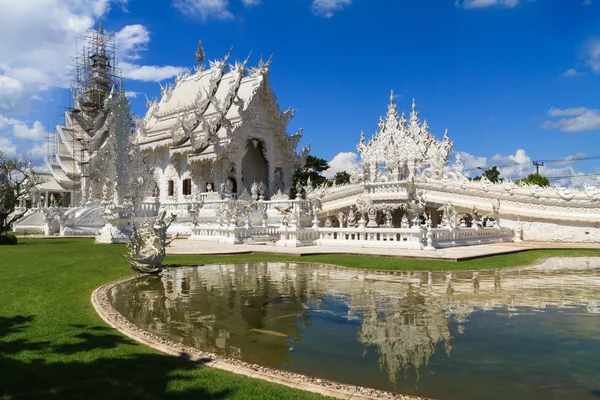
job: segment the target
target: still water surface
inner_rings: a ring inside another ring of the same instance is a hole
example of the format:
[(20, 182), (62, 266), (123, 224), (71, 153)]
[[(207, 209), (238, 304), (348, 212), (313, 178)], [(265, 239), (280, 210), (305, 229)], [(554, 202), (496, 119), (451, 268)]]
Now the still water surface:
[(146, 277), (116, 286), (111, 293), (114, 306), (135, 324), (149, 331), (203, 350), (270, 367), (352, 384), (446, 400), (453, 399), (600, 399), (600, 258), (553, 258), (539, 266), (517, 270), (466, 272), (428, 272), (372, 273), (313, 264), (271, 263), (228, 264), (173, 269), (158, 277)]

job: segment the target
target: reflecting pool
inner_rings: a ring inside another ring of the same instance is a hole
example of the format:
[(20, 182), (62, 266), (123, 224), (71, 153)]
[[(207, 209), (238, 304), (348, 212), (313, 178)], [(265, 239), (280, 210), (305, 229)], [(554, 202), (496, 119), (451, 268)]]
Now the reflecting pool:
[(373, 273), (314, 264), (272, 263), (227, 264), (173, 269), (157, 277), (149, 276), (116, 286), (110, 294), (114, 306), (135, 324), (149, 331), (203, 350), (266, 366), (346, 383), (440, 399), (600, 399), (600, 258), (552, 258), (535, 267), (512, 270), (496, 270), (473, 272), (415, 272)]

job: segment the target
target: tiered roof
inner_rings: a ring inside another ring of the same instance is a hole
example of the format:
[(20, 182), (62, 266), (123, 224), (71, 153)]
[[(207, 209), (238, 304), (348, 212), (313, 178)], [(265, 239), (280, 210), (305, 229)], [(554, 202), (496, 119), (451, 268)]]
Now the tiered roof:
[[(203, 157), (214, 157), (221, 147), (226, 146), (232, 135), (233, 131), (241, 125), (243, 116), (255, 99), (263, 93), (275, 100), (267, 80), (269, 73), (270, 61), (265, 63), (262, 59), (257, 67), (247, 70), (247, 60), (228, 66), (229, 54), (223, 60), (210, 62), (210, 68), (205, 70), (201, 64), (194, 73), (189, 72), (177, 77), (175, 84), (163, 88), (160, 101), (155, 100), (147, 104), (149, 110), (144, 119), (136, 121), (138, 127), (137, 142), (141, 149), (150, 149), (165, 146)], [(197, 61), (202, 62), (205, 57), (200, 44), (196, 56)], [(277, 107), (276, 114), (284, 114)]]

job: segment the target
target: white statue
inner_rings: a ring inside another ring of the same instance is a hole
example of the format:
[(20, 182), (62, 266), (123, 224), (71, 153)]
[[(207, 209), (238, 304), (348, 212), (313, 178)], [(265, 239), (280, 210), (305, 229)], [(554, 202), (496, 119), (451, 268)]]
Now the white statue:
[(385, 226), (390, 227), (394, 226), (393, 225), (393, 217), (391, 212), (388, 208), (385, 213)]
[(356, 225), (356, 218), (355, 211), (352, 209), (350, 209), (348, 213), (348, 216), (346, 222), (348, 228), (354, 228)]
[(176, 217), (173, 213), (167, 218), (166, 211), (162, 210), (151, 225), (147, 220), (143, 222), (139, 230), (134, 227), (132, 236), (127, 246), (129, 252), (125, 256), (133, 270), (143, 273), (157, 273), (161, 271), (161, 265), (165, 255), (165, 249), (174, 239), (167, 241), (167, 230)]

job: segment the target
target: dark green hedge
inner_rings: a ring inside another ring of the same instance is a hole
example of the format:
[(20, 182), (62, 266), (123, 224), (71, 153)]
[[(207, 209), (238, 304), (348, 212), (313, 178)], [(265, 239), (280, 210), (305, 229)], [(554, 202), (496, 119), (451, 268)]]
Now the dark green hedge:
[(0, 245), (16, 245), (18, 244), (17, 237), (13, 235), (0, 235)]

